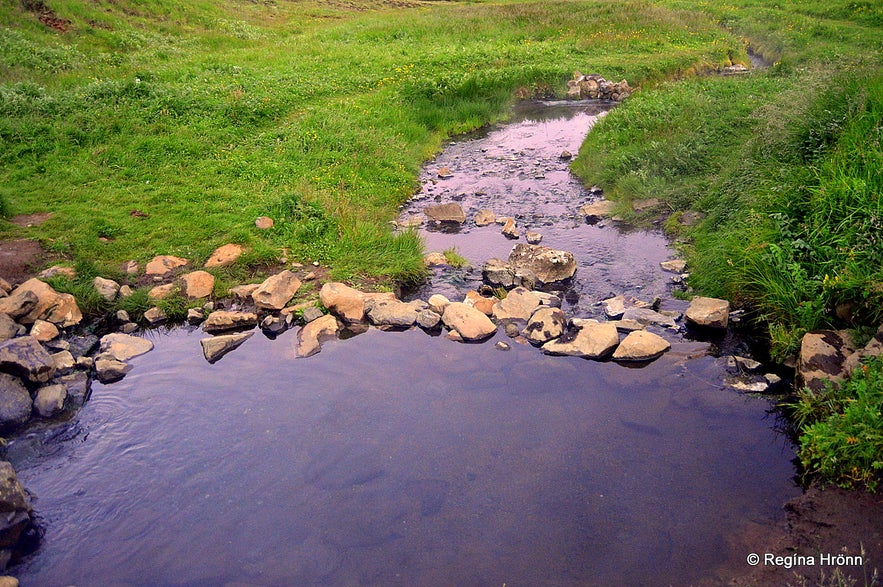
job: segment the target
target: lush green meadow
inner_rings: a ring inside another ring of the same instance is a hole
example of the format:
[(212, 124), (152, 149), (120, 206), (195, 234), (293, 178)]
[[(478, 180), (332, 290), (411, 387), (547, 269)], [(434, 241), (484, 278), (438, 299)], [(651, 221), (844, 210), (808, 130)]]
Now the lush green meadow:
[[(846, 0), (732, 0), (728, 4), (691, 0), (498, 1), (488, 2), (209, 0), (0, 0), (0, 217), (51, 211), (49, 222), (27, 229), (0, 219), (0, 238), (37, 237), (49, 251), (76, 264), (84, 297), (92, 274), (117, 275), (121, 261), (175, 253), (202, 262), (217, 245), (236, 241), (249, 248), (241, 266), (220, 272), (219, 289), (281, 259), (320, 261), (339, 279), (410, 280), (423, 275), (422, 244), (414, 234), (393, 235), (388, 223), (415, 188), (419, 167), (452, 135), (504, 118), (514, 99), (563, 95), (573, 70), (626, 80), (640, 90), (603, 120), (589, 136), (573, 169), (588, 183), (596, 183), (628, 213), (632, 200), (658, 198), (662, 204), (637, 222), (665, 218), (665, 227), (681, 242), (692, 268), (691, 284), (697, 292), (731, 298), (768, 324), (774, 357), (792, 354), (803, 331), (824, 326), (854, 327), (860, 336), (883, 321), (883, 8), (878, 2)], [(734, 62), (748, 64), (748, 45), (771, 65), (743, 76), (723, 77), (713, 72)], [(270, 231), (256, 230), (253, 219), (266, 214), (277, 221)], [(816, 458), (826, 428), (817, 427), (808, 459)]]

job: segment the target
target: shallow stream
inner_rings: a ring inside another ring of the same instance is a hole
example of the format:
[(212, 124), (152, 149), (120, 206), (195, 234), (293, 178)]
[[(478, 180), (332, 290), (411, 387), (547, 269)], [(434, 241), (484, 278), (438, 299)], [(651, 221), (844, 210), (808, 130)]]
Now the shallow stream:
[[(145, 333), (157, 348), (133, 361), (134, 369), (124, 380), (106, 386), (95, 382), (91, 399), (69, 422), (34, 431), (10, 443), (8, 455), (30, 493), (45, 534), (40, 549), (12, 571), (25, 586), (202, 585), (552, 586), (710, 584), (744, 567), (748, 546), (734, 539), (746, 526), (770, 524), (782, 517), (782, 503), (797, 494), (788, 440), (776, 433), (768, 402), (724, 387), (722, 361), (704, 354), (705, 345), (668, 332), (673, 349), (644, 368), (544, 355), (531, 346), (515, 344), (505, 353), (493, 345), (507, 336), (501, 331), (485, 344), (459, 344), (415, 330), (400, 332), (369, 331), (349, 339), (326, 342), (318, 356), (295, 360), (296, 331), (287, 331), (274, 340), (258, 335), (214, 365), (204, 361), (199, 343), (201, 331), (182, 328)], [(588, 127), (573, 132), (574, 120), (593, 118), (570, 107), (566, 119), (534, 116), (474, 139), (468, 150), (502, 158), (529, 152), (528, 162), (500, 158), (499, 165), (526, 165), (533, 186), (541, 175), (558, 182), (536, 190), (535, 207), (526, 206), (523, 186), (505, 187), (510, 174), (493, 175), (482, 189), (460, 183), (469, 174), (453, 165), (462, 142), (452, 145), (428, 168), (422, 202), (453, 192), (466, 208), (488, 207), (539, 227), (547, 244), (573, 251), (581, 263), (565, 303), (568, 313), (597, 314), (596, 301), (610, 292), (665, 296), (669, 278), (657, 265), (671, 255), (661, 235), (575, 221), (574, 209), (592, 198), (565, 172), (558, 156), (564, 148), (575, 153)], [(476, 265), (490, 256), (506, 256), (512, 244), (493, 227), (463, 229), (460, 234), (426, 232), (429, 250), (455, 246)], [(456, 293), (480, 280), (480, 272), (437, 270), (431, 287)], [(452, 168), (451, 183), (431, 183), (432, 165)], [(514, 139), (528, 127), (549, 139)], [(473, 157), (469, 164), (483, 174), (489, 166)], [(517, 194), (510, 210), (499, 190)], [(556, 129), (565, 125), (569, 139), (559, 141)]]

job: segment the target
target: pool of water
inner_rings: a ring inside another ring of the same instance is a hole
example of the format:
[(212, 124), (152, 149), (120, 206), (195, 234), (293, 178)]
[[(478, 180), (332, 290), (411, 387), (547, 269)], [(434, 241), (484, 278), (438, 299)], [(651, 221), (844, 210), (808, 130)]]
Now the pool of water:
[(133, 360), (135, 368), (122, 382), (95, 386), (90, 402), (68, 424), (14, 440), (8, 453), (30, 493), (46, 534), (39, 552), (14, 570), (25, 585), (588, 585), (688, 585), (744, 553), (727, 550), (728, 538), (743, 521), (767, 523), (779, 518), (783, 501), (796, 495), (788, 443), (772, 431), (767, 402), (720, 387), (720, 362), (710, 357), (689, 359), (699, 343), (679, 342), (667, 355), (643, 369), (542, 354), (526, 345), (501, 353), (492, 344), (464, 345), (415, 331), (391, 333), (372, 330), (348, 340), (330, 341), (313, 359), (295, 360), (292, 331), (273, 341), (257, 336), (213, 366), (202, 359), (198, 331), (175, 330), (155, 336), (156, 350)]

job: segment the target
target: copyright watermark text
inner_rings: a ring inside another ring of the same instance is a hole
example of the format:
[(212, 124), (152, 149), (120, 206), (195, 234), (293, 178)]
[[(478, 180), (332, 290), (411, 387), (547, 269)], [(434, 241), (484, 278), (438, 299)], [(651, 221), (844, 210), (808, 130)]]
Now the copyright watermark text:
[(746, 558), (746, 562), (752, 566), (782, 567), (788, 569), (793, 567), (804, 566), (810, 567), (817, 566), (864, 566), (864, 556), (856, 555), (822, 553), (815, 555), (802, 555), (798, 554), (782, 555), (777, 555), (773, 553), (749, 553)]

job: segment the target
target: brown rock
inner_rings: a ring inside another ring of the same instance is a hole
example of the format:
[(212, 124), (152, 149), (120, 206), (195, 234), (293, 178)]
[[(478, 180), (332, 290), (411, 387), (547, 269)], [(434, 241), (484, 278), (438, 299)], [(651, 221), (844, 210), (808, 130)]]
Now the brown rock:
[(59, 336), (59, 330), (53, 323), (42, 320), (36, 320), (31, 328), (30, 335), (40, 342), (46, 342), (54, 339)]
[(491, 210), (487, 209), (482, 209), (477, 212), (475, 217), (474, 222), (476, 226), (486, 226), (494, 223), (496, 220), (495, 214)]
[(477, 309), (460, 302), (452, 302), (446, 306), (442, 320), (447, 327), (457, 332), (460, 337), (467, 341), (481, 340), (490, 336), (496, 332), (496, 326), (487, 316)]
[(321, 344), (323, 340), (335, 336), (340, 326), (336, 317), (329, 314), (316, 319), (310, 322), (301, 329), (298, 334), (298, 341), (296, 349), (296, 355), (303, 358), (311, 356), (317, 353), (321, 350)]
[(261, 284), (253, 284), (248, 284), (231, 287), (228, 291), (229, 295), (231, 295), (235, 298), (241, 300), (250, 300), (253, 292), (259, 288)]
[(27, 291), (36, 296), (37, 302), (27, 314), (17, 319), (22, 324), (31, 324), (38, 319), (43, 319), (64, 328), (78, 324), (82, 319), (82, 315), (72, 295), (59, 293), (46, 283), (33, 277), (15, 289), (8, 298), (0, 299), (0, 312), (4, 312), (3, 307), (12, 300), (16, 300), (19, 296), (28, 297)]
[(154, 348), (153, 343), (147, 339), (122, 333), (111, 333), (101, 338), (100, 345), (100, 352), (113, 358), (120, 361), (126, 361), (132, 358), (139, 356), (148, 352)]
[(113, 301), (117, 296), (120, 289), (120, 284), (115, 281), (98, 276), (93, 279), (93, 286), (99, 295), (104, 299), (108, 301)]
[(525, 328), (521, 333), (530, 342), (536, 344), (542, 344), (559, 337), (565, 332), (567, 322), (567, 318), (564, 312), (560, 308), (546, 307), (544, 306), (537, 310), (531, 315)]
[(145, 274), (149, 276), (157, 276), (164, 277), (168, 275), (177, 268), (185, 266), (190, 262), (186, 259), (168, 255), (161, 255), (153, 258), (147, 265), (145, 269)]
[(728, 301), (720, 299), (697, 296), (694, 297), (685, 313), (685, 317), (687, 321), (695, 325), (708, 328), (727, 329), (730, 306)]
[(603, 218), (611, 215), (615, 206), (614, 202), (607, 200), (603, 200), (582, 206), (579, 210), (579, 214), (586, 217), (587, 220), (592, 221), (597, 221)]
[(342, 283), (336, 282), (328, 282), (320, 289), (320, 301), (325, 308), (345, 321), (351, 323), (365, 321), (365, 294)]
[[(467, 292), (463, 303), (474, 307), (486, 315), (489, 316), (493, 315), (494, 305), (498, 300), (495, 298), (488, 298), (480, 295), (477, 291), (472, 290)], [(443, 313), (443, 308), (441, 310)]]
[(228, 266), (236, 262), (240, 257), (244, 250), (242, 245), (230, 243), (217, 248), (206, 262), (204, 268), (223, 267)]
[(258, 229), (263, 230), (267, 230), (273, 227), (274, 223), (273, 219), (265, 216), (260, 216), (255, 221), (255, 225)]
[(462, 224), (466, 219), (465, 213), (459, 203), (452, 202), (443, 204), (428, 206), (424, 209), (424, 213), (429, 220), (440, 222), (446, 222)]
[(212, 294), (214, 288), (215, 280), (213, 275), (205, 271), (195, 271), (182, 276), (181, 280), (184, 286), (184, 292), (187, 297), (191, 299), (196, 299), (208, 297)]
[(600, 359), (609, 356), (620, 342), (616, 327), (610, 323), (586, 322), (574, 333), (563, 336), (557, 340), (548, 342), (541, 347), (546, 354), (576, 356), (591, 359)]
[(797, 373), (798, 385), (809, 387), (815, 391), (821, 391), (824, 387), (826, 381), (837, 383), (843, 379), (843, 366), (850, 351), (845, 347), (842, 337), (836, 332), (827, 330), (806, 333), (802, 340), (798, 360)]
[(210, 333), (215, 332), (221, 332), (229, 330), (244, 328), (251, 328), (257, 325), (258, 321), (258, 314), (247, 312), (219, 311), (214, 311), (209, 314), (203, 325), (203, 330)]
[(508, 218), (504, 224), (501, 230), (502, 234), (508, 238), (515, 239), (519, 238), (518, 230), (517, 229), (515, 220), (512, 218)]
[(448, 265), (447, 259), (442, 253), (438, 252), (430, 252), (424, 256), (424, 263), (427, 267), (436, 266), (444, 266)]
[(148, 298), (151, 300), (160, 300), (170, 298), (177, 290), (177, 285), (173, 283), (162, 285), (152, 288), (148, 293)]
[(214, 363), (228, 353), (237, 348), (247, 340), (253, 336), (254, 332), (239, 333), (227, 335), (213, 336), (200, 341), (203, 351), (205, 359), (210, 363)]
[(659, 357), (665, 352), (671, 348), (670, 343), (658, 335), (642, 330), (632, 332), (626, 336), (617, 348), (613, 355), (613, 360), (626, 362), (631, 361), (649, 361)]
[(500, 320), (507, 319), (513, 319), (528, 320), (534, 312), (541, 304), (540, 298), (530, 291), (523, 287), (516, 287), (507, 294), (506, 298), (495, 302), (493, 308), (493, 316)]

